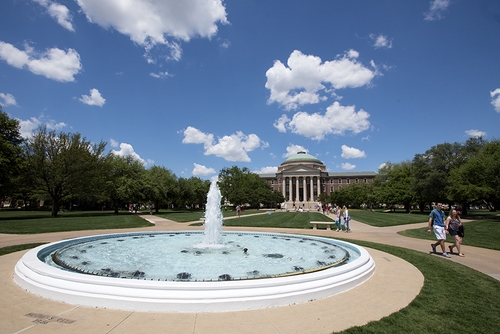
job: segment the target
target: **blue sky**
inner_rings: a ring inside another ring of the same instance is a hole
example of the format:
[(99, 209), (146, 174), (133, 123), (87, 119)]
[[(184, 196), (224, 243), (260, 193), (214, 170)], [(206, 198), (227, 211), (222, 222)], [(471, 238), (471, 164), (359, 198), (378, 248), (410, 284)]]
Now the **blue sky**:
[(330, 171), (376, 171), (383, 163), (409, 160), (435, 145), (447, 142), (464, 142), (475, 135), (489, 139), (500, 138), (500, 2), (494, 0), (370, 1), (229, 0), (225, 1), (191, 0), (6, 0), (0, 2), (0, 102), (7, 113), (20, 121), (23, 136), (28, 137), (39, 125), (65, 132), (78, 132), (93, 142), (102, 140), (108, 143), (107, 150), (121, 155), (132, 154), (147, 166), (164, 166), (180, 177), (196, 176), (207, 179), (219, 173), (220, 169), (233, 166), (246, 167), (255, 172), (272, 172), (291, 154), (304, 150), (322, 160)]

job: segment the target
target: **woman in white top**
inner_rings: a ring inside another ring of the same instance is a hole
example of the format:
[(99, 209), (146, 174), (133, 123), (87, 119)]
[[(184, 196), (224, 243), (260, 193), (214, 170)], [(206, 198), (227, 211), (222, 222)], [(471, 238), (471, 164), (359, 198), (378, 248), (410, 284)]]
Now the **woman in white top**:
[(346, 233), (350, 232), (349, 221), (349, 215), (348, 210), (346, 206), (343, 207), (344, 219), (345, 231)]

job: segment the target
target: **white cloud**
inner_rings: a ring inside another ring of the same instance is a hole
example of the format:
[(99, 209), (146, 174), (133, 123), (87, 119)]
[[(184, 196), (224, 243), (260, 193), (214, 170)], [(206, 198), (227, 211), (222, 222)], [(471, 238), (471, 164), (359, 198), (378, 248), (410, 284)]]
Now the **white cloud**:
[(293, 144), (289, 144), (287, 148), (286, 149), (286, 153), (284, 154), (283, 155), (284, 158), (287, 158), (298, 153), (299, 152), (304, 152), (308, 153), (308, 150), (303, 147), (304, 146)]
[(67, 7), (56, 2), (47, 0), (32, 0), (45, 8), (51, 17), (55, 19), (61, 26), (70, 31), (75, 31), (71, 21), (72, 21), (72, 17)]
[(267, 167), (263, 167), (259, 170), (253, 172), (255, 173), (258, 174), (273, 174), (277, 172), (278, 168), (279, 167), (273, 166), (268, 166)]
[(322, 90), (336, 96), (332, 90), (346, 88), (354, 88), (363, 86), (369, 84), (377, 73), (367, 68), (357, 61), (359, 54), (356, 50), (350, 50), (343, 55), (339, 56), (335, 60), (322, 62), (321, 58), (311, 55), (305, 55), (295, 49), (288, 58), (287, 67), (277, 59), (273, 66), (266, 73), (267, 80), (265, 87), (270, 90), (270, 95), (268, 103), (278, 102), (288, 110), (296, 109), (301, 105), (318, 103), (327, 99), (327, 97), (319, 95)]
[(496, 111), (496, 112), (500, 113), (500, 88), (498, 88), (491, 92), (490, 91), (490, 95), (492, 99), (491, 103)]
[(26, 44), (24, 51), (18, 49), (11, 44), (0, 41), (0, 58), (6, 61), (10, 65), (22, 69), (27, 69), (33, 73), (38, 75), (42, 75), (50, 79), (62, 82), (71, 82), (75, 81), (74, 76), (79, 73), (82, 68), (79, 54), (73, 48), (66, 51), (56, 48), (49, 49), (42, 53), (37, 52), (31, 47)]
[(152, 76), (152, 77), (161, 79), (162, 78), (171, 77), (174, 75), (169, 74), (166, 70), (165, 72), (151, 73), (150, 72), (150, 76)]
[(273, 123), (273, 125), (279, 132), (286, 133), (286, 124), (290, 122), (290, 120), (287, 115), (283, 114), (280, 118)]
[(57, 122), (54, 120), (48, 118), (42, 114), (38, 118), (32, 117), (27, 120), (23, 120), (19, 119), (20, 133), (23, 138), (30, 138), (35, 130), (39, 127), (45, 125), (48, 130), (60, 130), (68, 125), (63, 122)]
[(3, 106), (7, 106), (12, 105), (17, 106), (17, 103), (15, 98), (12, 94), (6, 93), (0, 93), (0, 97), (3, 101), (3, 103), (0, 103)]
[(218, 142), (215, 143), (213, 134), (206, 134), (195, 128), (189, 126), (184, 132), (184, 137), (181, 143), (190, 144), (203, 144), (205, 150), (204, 155), (214, 155), (223, 158), (227, 161), (238, 161), (249, 162), (251, 161), (247, 153), (254, 150), (259, 147), (267, 147), (268, 143), (261, 141), (259, 137), (254, 134), (246, 135), (239, 131), (231, 135), (218, 138)]
[(484, 137), (486, 134), (486, 132), (478, 130), (472, 129), (471, 130), (467, 130), (464, 132), (468, 135), (472, 137)]
[(365, 152), (353, 147), (350, 147), (346, 145), (342, 145), (342, 152), (341, 157), (345, 158), (346, 159), (363, 158), (367, 157), (366, 156)]
[(356, 134), (366, 130), (370, 127), (370, 123), (367, 119), (371, 116), (361, 108), (357, 113), (354, 106), (343, 106), (337, 101), (327, 108), (325, 114), (316, 113), (312, 114), (305, 112), (297, 112), (291, 120), (282, 117), (274, 123), (278, 129), (288, 129), (292, 132), (315, 140), (322, 140), (327, 134), (340, 135), (344, 135), (348, 130)]
[(111, 147), (115, 147), (115, 148), (119, 147), (119, 143), (115, 140), (112, 138), (111, 137), (110, 142)]
[(193, 175), (196, 176), (204, 176), (211, 175), (216, 173), (215, 169), (211, 168), (207, 168), (206, 166), (194, 163), (194, 168), (192, 172)]
[(430, 8), (428, 12), (424, 13), (424, 20), (430, 21), (439, 20), (443, 17), (442, 14), (445, 10), (447, 10), (452, 1), (448, 0), (431, 0), (430, 3)]
[(193, 37), (210, 38), (216, 34), (218, 30), (216, 23), (228, 24), (227, 14), (222, 0), (185, 0), (181, 1), (175, 0), (137, 0), (133, 1), (113, 0), (76, 0), (89, 21), (107, 29), (112, 28), (128, 37), (135, 43), (145, 48), (148, 62), (154, 62), (154, 58), (150, 53), (155, 46), (167, 47), (170, 52), (169, 59), (180, 60), (182, 51), (176, 40), (188, 41)]
[(370, 37), (374, 42), (373, 46), (376, 48), (392, 48), (392, 39), (390, 39), (386, 36), (382, 34), (377, 35), (373, 34), (370, 34)]
[(342, 163), (341, 166), (342, 169), (347, 170), (351, 170), (356, 168), (356, 165), (355, 165), (348, 163)]
[(363, 142), (364, 141), (370, 141), (370, 136), (369, 135), (365, 137), (362, 137), (361, 141)]
[(119, 146), (120, 150), (112, 150), (111, 153), (115, 155), (123, 157), (130, 156), (134, 159), (138, 161), (143, 165), (145, 166), (149, 164), (153, 164), (155, 162), (152, 160), (148, 159), (147, 161), (141, 158), (140, 155), (135, 152), (133, 146), (127, 143), (120, 143)]
[(100, 93), (97, 89), (94, 88), (90, 90), (90, 96), (88, 95), (84, 95), (79, 99), (82, 103), (93, 106), (97, 106), (102, 107), (105, 103), (106, 99), (103, 98)]
[(381, 169), (387, 166), (387, 163), (381, 163), (383, 164), (379, 165), (378, 169), (380, 170)]

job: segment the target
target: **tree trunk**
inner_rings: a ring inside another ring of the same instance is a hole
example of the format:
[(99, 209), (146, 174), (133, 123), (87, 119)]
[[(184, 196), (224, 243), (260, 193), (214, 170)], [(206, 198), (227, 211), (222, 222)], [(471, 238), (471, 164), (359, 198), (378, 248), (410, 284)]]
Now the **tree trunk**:
[(57, 217), (59, 209), (59, 200), (53, 199), (52, 198), (53, 202), (52, 207), (51, 217)]

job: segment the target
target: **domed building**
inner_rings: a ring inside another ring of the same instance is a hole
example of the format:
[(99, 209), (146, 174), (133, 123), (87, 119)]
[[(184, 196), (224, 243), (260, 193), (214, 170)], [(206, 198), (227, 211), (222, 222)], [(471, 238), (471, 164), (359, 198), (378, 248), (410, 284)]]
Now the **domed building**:
[(356, 183), (371, 183), (377, 174), (376, 172), (329, 172), (323, 162), (311, 155), (305, 152), (300, 152), (287, 158), (279, 167), (275, 174), (261, 174), (260, 177), (268, 182), (271, 186), (273, 190), (281, 192), (285, 198), (285, 205), (287, 209), (302, 208), (308, 210), (313, 209), (318, 203), (317, 199), (320, 194), (325, 193), (329, 195), (335, 191), (345, 186)]

